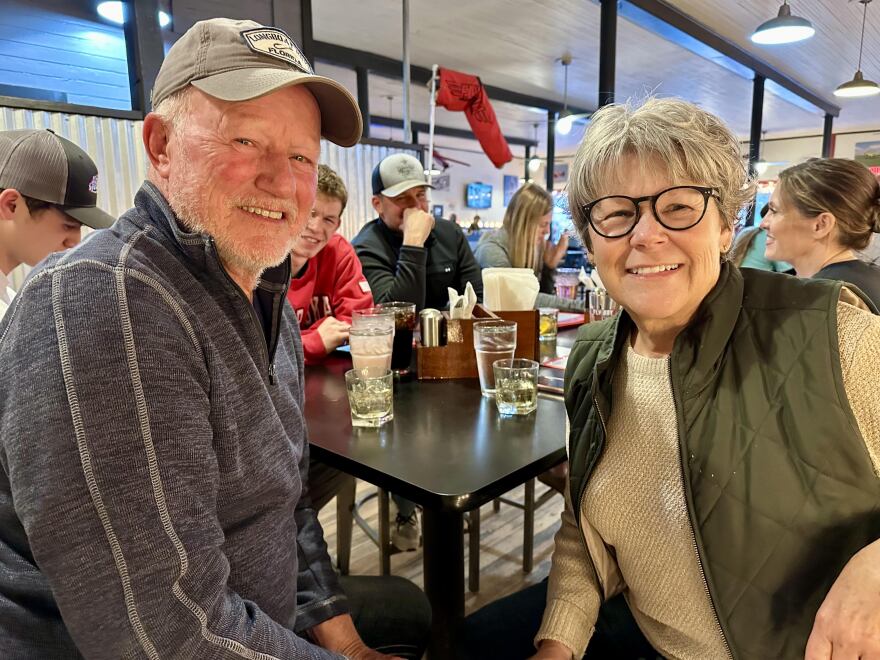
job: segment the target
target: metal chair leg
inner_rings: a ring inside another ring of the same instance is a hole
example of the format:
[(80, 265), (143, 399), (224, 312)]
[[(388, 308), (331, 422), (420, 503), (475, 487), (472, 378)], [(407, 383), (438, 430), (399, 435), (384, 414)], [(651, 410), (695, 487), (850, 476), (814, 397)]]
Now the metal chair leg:
[(337, 520), (337, 565), (342, 575), (348, 575), (350, 570), (350, 561), (353, 521), (353, 513), (356, 489), (356, 481), (355, 477), (350, 477), (336, 496)]
[(523, 554), (523, 569), (524, 573), (530, 573), (533, 568), (534, 519), (535, 509), (535, 479), (533, 478), (525, 483), (524, 497)]
[(389, 518), (390, 514), (389, 493), (384, 489), (378, 488), (379, 500), (379, 510), (378, 512), (380, 568), (380, 574), (384, 576), (390, 575), (390, 551), (391, 547), (390, 536), (390, 527)]
[(468, 586), (469, 591), (475, 593), (479, 591), (480, 549), (480, 510), (479, 507), (472, 510), (468, 513), (468, 543), (469, 547)]

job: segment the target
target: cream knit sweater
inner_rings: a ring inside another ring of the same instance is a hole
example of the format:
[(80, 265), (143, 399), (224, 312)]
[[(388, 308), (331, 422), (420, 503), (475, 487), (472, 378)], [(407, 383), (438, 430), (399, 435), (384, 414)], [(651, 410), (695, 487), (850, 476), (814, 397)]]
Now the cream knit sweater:
[[(609, 549), (624, 584), (611, 592), (624, 590), (630, 607), (642, 631), (655, 648), (666, 657), (687, 660), (703, 660), (729, 657), (700, 571), (687, 510), (680, 465), (676, 419), (667, 358), (645, 358), (628, 347), (613, 378), (614, 407), (608, 425), (605, 450), (587, 486), (580, 515), (584, 528), (599, 535)], [(576, 527), (568, 494), (551, 567), (547, 608), (536, 641), (551, 639), (562, 642), (580, 659), (592, 634), (601, 601), (614, 593), (603, 594), (595, 568), (586, 553), (583, 536)], [(838, 331), (844, 386), (876, 472), (880, 475), (880, 399), (876, 376), (880, 369), (880, 318), (841, 301), (838, 306)]]

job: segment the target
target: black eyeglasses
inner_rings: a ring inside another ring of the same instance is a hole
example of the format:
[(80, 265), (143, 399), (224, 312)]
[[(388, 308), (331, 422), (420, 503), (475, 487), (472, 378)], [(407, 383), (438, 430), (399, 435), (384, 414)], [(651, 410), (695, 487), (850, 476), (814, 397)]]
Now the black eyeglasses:
[(720, 200), (717, 188), (696, 186), (675, 186), (652, 195), (635, 198), (621, 195), (609, 196), (598, 199), (582, 207), (593, 229), (601, 236), (608, 238), (622, 237), (632, 232), (639, 219), (639, 207), (642, 202), (649, 201), (656, 220), (664, 227), (670, 230), (679, 231), (688, 229), (699, 223), (706, 213), (710, 196)]

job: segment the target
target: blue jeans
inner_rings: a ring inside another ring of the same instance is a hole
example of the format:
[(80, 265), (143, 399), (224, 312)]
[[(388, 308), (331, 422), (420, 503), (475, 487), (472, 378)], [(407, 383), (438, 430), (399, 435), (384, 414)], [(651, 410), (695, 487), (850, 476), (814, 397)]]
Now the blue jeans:
[(349, 600), (350, 611), (356, 629), (367, 646), (388, 655), (414, 660), (419, 660), (424, 654), (430, 633), (431, 609), (425, 593), (409, 580), (396, 576), (340, 576), (339, 581)]
[[(460, 657), (465, 660), (475, 660), (487, 658), (503, 658), (507, 660), (521, 660), (529, 657), (536, 652), (533, 641), (540, 625), (547, 598), (547, 579), (540, 583), (527, 588), (485, 606), (465, 619), (460, 640)], [(651, 646), (639, 629), (622, 595), (603, 604), (600, 610), (595, 631), (584, 656), (584, 660), (653, 660), (663, 658)]]

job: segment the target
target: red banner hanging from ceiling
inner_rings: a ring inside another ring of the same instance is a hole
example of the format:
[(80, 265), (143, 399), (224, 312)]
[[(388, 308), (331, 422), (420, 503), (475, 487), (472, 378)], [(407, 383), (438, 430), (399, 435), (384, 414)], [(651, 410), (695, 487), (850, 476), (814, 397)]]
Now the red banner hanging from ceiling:
[(439, 83), (436, 101), (438, 105), (452, 111), (464, 111), (473, 132), (487, 156), (498, 169), (511, 160), (513, 157), (482, 83), (478, 77), (440, 67), (439, 72)]

